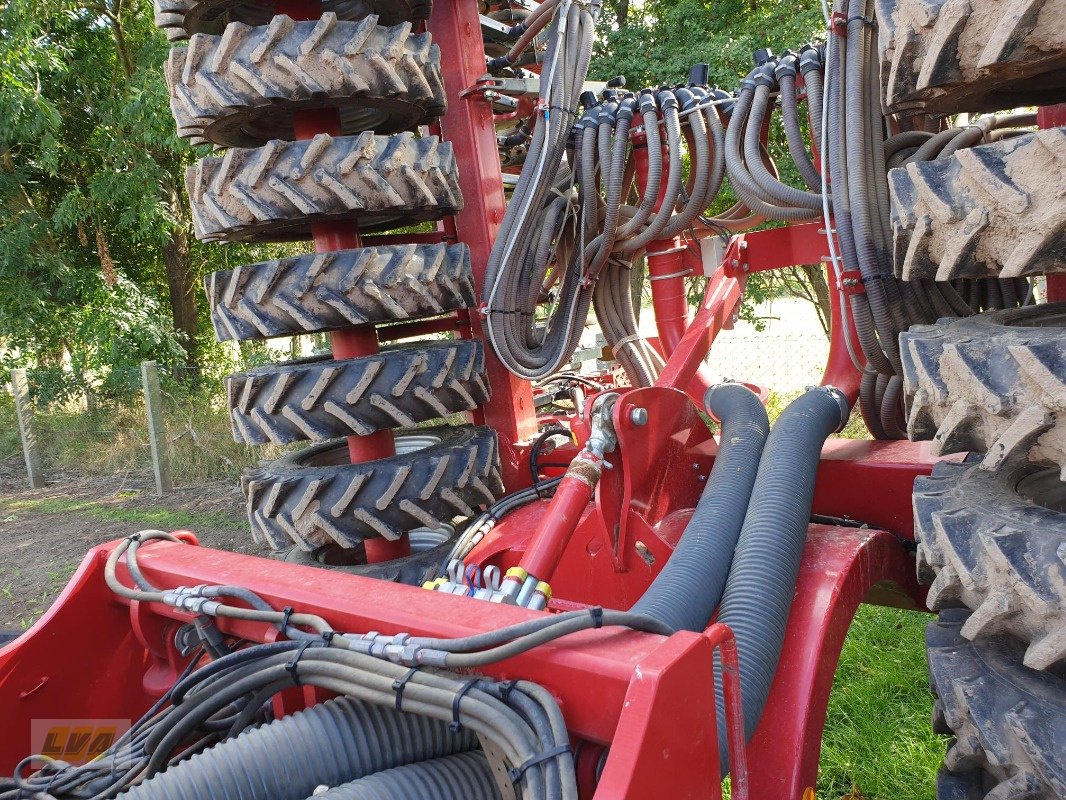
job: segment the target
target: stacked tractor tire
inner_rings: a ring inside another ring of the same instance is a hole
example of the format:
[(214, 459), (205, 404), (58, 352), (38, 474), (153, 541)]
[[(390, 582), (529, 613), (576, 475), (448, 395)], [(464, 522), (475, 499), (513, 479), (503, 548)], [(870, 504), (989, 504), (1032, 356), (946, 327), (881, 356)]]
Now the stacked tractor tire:
[[(954, 455), (916, 483), (914, 498), (919, 577), (930, 586), (928, 605), (941, 615), (926, 634), (937, 732), (953, 735), (938, 781), (938, 797), (946, 799), (1008, 798), (1045, 799), (1066, 797), (1066, 304), (1051, 303), (982, 313), (913, 327), (900, 338), (909, 437), (931, 441), (935, 454)], [(1066, 128), (1046, 128), (999, 138), (890, 171), (895, 274), (903, 280), (981, 278), (1013, 279), (1066, 272)], [(1047, 104), (1066, 101), (1066, 4), (1052, 0), (983, 1), (953, 0), (897, 0), (878, 4), (884, 107), (899, 115), (930, 119), (943, 115)]]
[[(482, 426), (422, 426), (475, 408), (489, 398), (482, 344), (471, 340), (433, 341), (378, 349), (374, 325), (459, 311), (475, 305), (469, 248), (460, 243), (361, 245), (358, 234), (439, 220), (462, 209), (452, 147), (427, 131), (446, 110), (440, 51), (422, 29), (431, 9), (428, 0), (329, 0), (300, 10), (314, 19), (294, 19), (265, 4), (240, 0), (157, 0), (156, 20), (174, 43), (165, 69), (179, 135), (217, 149), (188, 169), (186, 179), (197, 237), (203, 241), (284, 242), (315, 240), (316, 252), (214, 273), (206, 284), (218, 340), (243, 341), (326, 332), (357, 328), (364, 346), (357, 357), (306, 359), (264, 366), (228, 378), (227, 387), (234, 437), (245, 444), (315, 442), (247, 474), (242, 481), (253, 535), (277, 551), (294, 550), (294, 559), (315, 561), (415, 583), (447, 553), (449, 523), (494, 500), (501, 491), (495, 432)], [(416, 528), (413, 555), (369, 565), (366, 542), (373, 539), (397, 540)], [(352, 464), (346, 437), (379, 436), (396, 428), (406, 429), (388, 437), (384, 457)]]

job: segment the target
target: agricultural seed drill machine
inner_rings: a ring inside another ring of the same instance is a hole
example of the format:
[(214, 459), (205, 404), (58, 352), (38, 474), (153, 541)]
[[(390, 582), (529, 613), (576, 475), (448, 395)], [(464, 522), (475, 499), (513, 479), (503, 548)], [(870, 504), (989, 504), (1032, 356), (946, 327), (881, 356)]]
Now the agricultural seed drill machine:
[[(343, 0), (157, 0), (157, 21), (175, 43), (165, 67), (179, 134), (216, 148), (187, 172), (197, 237), (211, 241), (314, 241), (314, 252), (210, 275), (206, 286), (218, 338), (239, 341), (329, 331), (333, 356), (260, 367), (227, 380), (234, 436), (245, 444), (314, 442), (250, 473), (242, 480), (253, 534), (275, 552), (272, 560), (201, 548), (192, 533), (145, 531), (94, 549), (44, 618), (0, 652), (1, 798), (595, 798), (599, 800), (720, 797), (726, 773), (733, 798), (813, 798), (827, 697), (847, 626), (861, 601), (940, 612), (926, 634), (937, 729), (954, 737), (937, 781), (939, 798), (1064, 798), (1066, 785), (1066, 315), (1066, 181), (1066, 15), (1062, 0), (839, 0), (826, 11), (826, 41), (776, 55), (764, 50), (733, 92), (709, 86), (706, 66), (642, 91), (586, 81), (600, 8), (597, 0)], [(771, 427), (757, 390), (712, 376), (705, 359), (717, 333), (733, 325), (750, 275), (799, 264), (827, 270), (833, 332), (824, 380), (791, 403)], [(611, 369), (575, 371), (573, 359), (592, 310), (611, 354)], [(657, 336), (637, 326), (634, 276), (648, 278)], [(856, 404), (872, 439), (834, 439)], [(88, 762), (66, 745), (110, 733)], [(694, 313), (685, 298), (694, 279), (704, 290)], [(778, 117), (788, 147), (770, 147)], [(736, 202), (718, 204), (726, 180)]]

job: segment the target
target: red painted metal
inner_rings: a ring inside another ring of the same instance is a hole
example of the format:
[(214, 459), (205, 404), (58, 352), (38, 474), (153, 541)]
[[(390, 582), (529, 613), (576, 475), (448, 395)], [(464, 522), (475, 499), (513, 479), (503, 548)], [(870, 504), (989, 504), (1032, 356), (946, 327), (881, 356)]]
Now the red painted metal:
[(1037, 109), (1037, 126), (1042, 129), (1066, 126), (1066, 103), (1062, 103), (1054, 105), (1041, 107)]
[(541, 580), (550, 581), (575, 530), (593, 494), (593, 488), (586, 479), (575, 477), (568, 473), (559, 484), (533, 535), (522, 559), (520, 565), (527, 573)]
[(848, 399), (849, 404), (854, 405), (858, 398), (861, 379), (861, 373), (848, 349), (848, 341), (850, 341), (857, 358), (862, 358), (858, 343), (858, 336), (851, 314), (847, 314), (845, 323), (845, 306), (846, 300), (835, 285), (836, 278), (830, 265), (827, 271), (831, 307), (830, 348), (821, 382), (822, 386), (833, 386), (843, 392)]
[(941, 460), (961, 460), (961, 455), (943, 457), (933, 456), (930, 443), (924, 442), (831, 439), (825, 444), (818, 470), (813, 507), (814, 513), (858, 520), (908, 539), (913, 539), (913, 519), (910, 502), (915, 477), (929, 474), (934, 464)]
[[(676, 237), (671, 239), (651, 242), (648, 246), (646, 256), (653, 307), (658, 335), (658, 348), (664, 358), (668, 358), (674, 351), (692, 321), (685, 284), (685, 276), (703, 273), (700, 259), (687, 258), (689, 246)], [(637, 186), (642, 194), (646, 189), (649, 173), (649, 159), (645, 133), (639, 129), (632, 134), (633, 147), (632, 155)], [(713, 380), (705, 365), (701, 363), (687, 389), (694, 402), (702, 403), (702, 399)], [(663, 147), (663, 170), (659, 195), (652, 210), (659, 211), (664, 200), (669, 171), (668, 148)]]
[[(464, 201), (464, 209), (445, 221), (445, 239), (465, 242), (470, 247), (476, 286), (483, 284), (489, 255), (505, 209), (505, 201), (491, 105), (479, 93), (462, 98), (459, 93), (475, 84), (485, 71), (484, 51), (477, 4), (472, 2), (435, 3), (428, 27), (443, 54), (442, 68), (449, 109), (439, 125), (442, 136), (451, 143), (459, 168), (459, 181)], [(536, 416), (530, 384), (512, 375), (486, 346), (486, 362), (491, 398), (475, 415), (475, 420), (495, 428), (501, 440), (501, 450), (505, 451), (515, 443), (529, 440), (537, 434)], [(529, 484), (528, 472), (504, 453), (503, 468), (505, 485), (511, 491)], [(484, 339), (483, 321), (479, 314), (470, 314), (471, 336)]]
[[(1066, 126), (1066, 103), (1041, 107), (1037, 111), (1037, 126), (1042, 129)], [(1059, 274), (1057, 275), (1047, 275), (1046, 280), (1046, 302), (1066, 302), (1066, 275)]]
[[(681, 632), (669, 637), (612, 630), (588, 631), (486, 668), (484, 673), (502, 679), (521, 677), (545, 685), (559, 701), (573, 739), (612, 745), (595, 798), (717, 797), (718, 769), (711, 662), (715, 645), (723, 645), (727, 666), (732, 659), (727, 629), (713, 625), (702, 635)], [(24, 636), (0, 651), (0, 707), (5, 708), (6, 738), (0, 749), (0, 769), (9, 770), (29, 749), (29, 725), (32, 718), (138, 716), (154, 698), (157, 680), (144, 681), (166, 648), (160, 640), (174, 630), (168, 621), (189, 622), (189, 614), (155, 604), (133, 608), (106, 590), (101, 569), (114, 543), (91, 550), (57, 603)], [(796, 797), (814, 778), (824, 706), (840, 643), (856, 604), (877, 585), (893, 584), (904, 598), (915, 595), (913, 563), (892, 536), (876, 531), (813, 526), (805, 552), (797, 598), (789, 621), (784, 655), (763, 723), (748, 748), (747, 761), (760, 767), (749, 779), (752, 797)], [(139, 555), (146, 578), (158, 587), (212, 583), (220, 576), (253, 590), (276, 608), (290, 606), (325, 617), (336, 629), (451, 637), (474, 634), (536, 617), (538, 612), (232, 553), (164, 542), (147, 545)], [(220, 619), (223, 632), (252, 641), (271, 640), (273, 631), (258, 623)], [(159, 618), (136, 628), (155, 642), (140, 642), (129, 615)], [(70, 650), (79, 653), (79, 669), (70, 670)], [(733, 764), (734, 775), (743, 778), (743, 764)], [(727, 669), (727, 689), (736, 685)]]
[[(335, 359), (346, 359), (374, 355), (380, 351), (374, 325), (364, 325), (331, 332), (332, 353)], [(362, 247), (357, 225), (353, 222), (328, 222), (311, 225), (316, 253), (322, 253)], [(301, 110), (293, 115), (294, 134), (298, 140), (309, 139), (320, 134), (341, 135), (339, 111), (332, 108)], [(390, 430), (383, 430), (364, 435), (354, 435), (347, 437), (349, 456), (353, 464), (385, 458), (395, 454), (394, 440)], [(365, 541), (365, 555), (370, 563), (401, 557), (410, 553), (409, 538), (404, 534), (394, 541), (372, 538)], [(323, 12), (320, 0), (286, 0), (278, 5), (278, 12), (299, 20), (317, 20)]]
[[(796, 224), (738, 234), (733, 237), (730, 249), (722, 261), (727, 274), (737, 278), (748, 274), (799, 265), (822, 263), (826, 257), (827, 245), (822, 223), (812, 223)], [(731, 247), (733, 243), (737, 243), (736, 248)]]
[(826, 708), (839, 654), (856, 608), (876, 588), (892, 592), (902, 606), (924, 609), (923, 592), (916, 582), (914, 559), (891, 535), (878, 531), (811, 526), (801, 565), (796, 598), (791, 609), (783, 650), (765, 712), (748, 747), (749, 763), (759, 766), (751, 774), (751, 797), (801, 799), (806, 788), (815, 786)]
[(469, 329), (469, 323), (466, 318), (462, 318), (457, 314), (450, 314), (445, 316), (419, 320), (413, 322), (379, 326), (377, 332), (379, 341), (392, 341), (409, 338), (419, 338), (430, 334), (458, 332), (462, 338), (468, 338), (462, 334)]
[[(689, 386), (707, 354), (716, 336), (722, 329), (731, 326), (742, 299), (744, 279), (730, 276), (720, 269), (708, 280), (701, 304), (692, 322), (670, 356), (656, 383), (657, 387), (682, 388)], [(726, 253), (727, 257), (740, 245), (735, 237)]]
[[(501, 679), (520, 677), (542, 683), (559, 700), (573, 739), (613, 745), (596, 796), (597, 800), (643, 800), (654, 785), (676, 798), (719, 798), (718, 764), (707, 754), (717, 751), (711, 666), (716, 646), (728, 663), (733, 660), (728, 629), (713, 625), (704, 635), (684, 632), (668, 637), (609, 629), (588, 631), (483, 669), (484, 674)], [(143, 683), (153, 658), (131, 628), (129, 604), (112, 596), (103, 582), (103, 565), (115, 542), (90, 551), (60, 599), (25, 636), (0, 651), (0, 705), (5, 711), (5, 738), (0, 748), (0, 770), (9, 772), (30, 747), (30, 721), (36, 718), (138, 717), (155, 698)], [(243, 555), (166, 542), (143, 547), (138, 557), (147, 579), (159, 587), (210, 583), (219, 575), (247, 587), (278, 608), (289, 606), (325, 617), (337, 630), (399, 632), (448, 637), (471, 635), (536, 617), (542, 613)], [(268, 641), (273, 635), (266, 625), (232, 620), (218, 620), (223, 632), (251, 641)], [(189, 622), (192, 616), (169, 607), (153, 605), (141, 611), (159, 618), (151, 636), (164, 636), (171, 621)], [(70, 652), (79, 653), (79, 669), (70, 670)], [(90, 617), (102, 627), (84, 625)], [(123, 566), (119, 576), (129, 582)]]

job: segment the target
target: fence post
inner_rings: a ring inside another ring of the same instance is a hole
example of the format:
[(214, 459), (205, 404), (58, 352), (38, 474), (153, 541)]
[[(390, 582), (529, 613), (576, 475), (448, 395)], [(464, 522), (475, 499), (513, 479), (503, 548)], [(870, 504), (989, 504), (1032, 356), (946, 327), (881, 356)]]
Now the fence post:
[(157, 496), (162, 496), (173, 489), (164, 423), (161, 392), (157, 362), (153, 361), (142, 362), (141, 369), (145, 405), (148, 422), (149, 438)]
[(29, 395), (27, 374), (25, 369), (14, 369), (11, 373), (11, 387), (14, 398), (30, 489), (44, 488), (45, 484), (39, 445), (35, 429), (32, 404)]

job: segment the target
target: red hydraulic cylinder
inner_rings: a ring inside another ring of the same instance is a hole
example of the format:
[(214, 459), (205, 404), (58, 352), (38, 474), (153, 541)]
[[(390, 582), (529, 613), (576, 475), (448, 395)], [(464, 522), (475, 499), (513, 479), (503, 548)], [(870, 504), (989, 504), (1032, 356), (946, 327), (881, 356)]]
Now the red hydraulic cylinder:
[(520, 564), (521, 568), (541, 581), (549, 581), (559, 563), (565, 549), (591, 499), (602, 470), (603, 459), (584, 449), (573, 461), (559, 485), (533, 536)]

